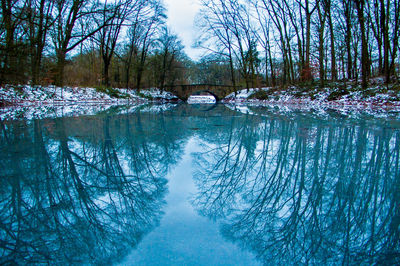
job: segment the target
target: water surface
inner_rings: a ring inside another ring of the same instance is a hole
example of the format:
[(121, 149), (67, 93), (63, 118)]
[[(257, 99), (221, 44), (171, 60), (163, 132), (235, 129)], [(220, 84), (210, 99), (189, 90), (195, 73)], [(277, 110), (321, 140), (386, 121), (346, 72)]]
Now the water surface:
[(157, 113), (145, 108), (131, 112), (123, 109), (87, 116), (34, 120), (0, 121), (0, 264), (62, 264), (189, 265), (374, 264), (400, 264), (400, 121), (398, 112), (373, 115), (365, 113), (340, 113), (332, 110), (316, 111), (303, 111), (284, 108), (249, 107), (239, 110), (223, 106), (179, 105), (166, 110), (159, 107)]

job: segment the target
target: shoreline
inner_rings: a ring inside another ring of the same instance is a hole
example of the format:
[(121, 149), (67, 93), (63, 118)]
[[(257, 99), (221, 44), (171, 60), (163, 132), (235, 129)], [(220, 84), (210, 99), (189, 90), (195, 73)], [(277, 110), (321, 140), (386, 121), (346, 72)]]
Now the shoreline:
[(339, 101), (321, 101), (313, 100), (296, 99), (292, 100), (286, 101), (262, 100), (247, 100), (243, 101), (227, 100), (221, 102), (225, 104), (248, 105), (257, 105), (264, 106), (283, 105), (297, 107), (304, 107), (335, 108), (352, 108), (361, 109), (365, 108), (374, 109), (398, 109), (400, 112), (400, 102), (379, 102), (357, 101), (345, 101), (347, 102)]
[[(155, 88), (146, 90), (137, 91), (115, 88), (109, 94), (94, 88), (66, 87), (62, 88), (53, 86), (45, 87), (34, 87), (27, 85), (13, 86), (0, 87), (0, 119), (29, 119), (49, 117), (70, 116), (93, 114), (119, 106), (123, 110), (135, 110), (145, 105), (166, 105), (166, 107), (154, 108), (158, 110), (168, 109), (172, 105), (185, 103), (172, 94)], [(241, 110), (250, 107), (266, 107), (309, 111), (316, 110), (322, 111), (332, 109), (339, 112), (348, 113), (353, 111), (381, 114), (387, 112), (400, 112), (400, 93), (398, 89), (385, 91), (380, 87), (370, 88), (366, 93), (349, 87), (344, 94), (338, 95), (338, 88), (331, 89), (327, 88), (320, 89), (310, 88), (306, 91), (302, 88), (292, 87), (285, 90), (277, 90), (273, 88), (244, 89), (230, 94), (219, 102)], [(205, 101), (190, 101), (186, 104), (216, 104), (210, 98), (208, 103), (205, 96)], [(335, 98), (330, 97), (335, 94)]]
[[(276, 105), (299, 106), (309, 105), (307, 106), (330, 107), (346, 107), (369, 108), (382, 108), (387, 109), (400, 108), (400, 101), (396, 102), (392, 101), (375, 102), (367, 101), (344, 101), (340, 100), (334, 101), (324, 101), (312, 100), (297, 98), (299, 99), (291, 99), (286, 101), (276, 100), (241, 99), (222, 99), (219, 103), (224, 104), (247, 105)], [(107, 99), (101, 100), (97, 99), (81, 100), (83, 101), (75, 100), (52, 100), (48, 101), (32, 100), (26, 100), (12, 101), (12, 102), (0, 99), (0, 109), (11, 107), (27, 107), (48, 106), (83, 105), (87, 104), (92, 105), (134, 105), (147, 103), (152, 104), (184, 103), (189, 104), (216, 104), (215, 102), (193, 101), (189, 103), (181, 100), (158, 99), (150, 100), (139, 98), (132, 99)]]
[(348, 104), (335, 102), (335, 103), (322, 104), (316, 101), (289, 101), (285, 102), (275, 101), (260, 101), (256, 100), (238, 101), (223, 101), (219, 103), (192, 103), (188, 104), (183, 102), (169, 101), (111, 101), (107, 101), (84, 101), (66, 102), (46, 103), (38, 101), (34, 102), (30, 101), (22, 104), (0, 107), (0, 121), (45, 119), (50, 118), (69, 117), (73, 117), (85, 115), (95, 115), (101, 113), (131, 113), (139, 111), (150, 112), (164, 112), (181, 104), (194, 105), (208, 105), (223, 104), (229, 109), (244, 113), (254, 114), (252, 108), (269, 108), (275, 112), (296, 112), (300, 111), (309, 112), (315, 112), (316, 114), (323, 115), (332, 111), (346, 115), (352, 115), (365, 114), (380, 117), (395, 117), (400, 120), (400, 103), (395, 105), (363, 103), (354, 103)]

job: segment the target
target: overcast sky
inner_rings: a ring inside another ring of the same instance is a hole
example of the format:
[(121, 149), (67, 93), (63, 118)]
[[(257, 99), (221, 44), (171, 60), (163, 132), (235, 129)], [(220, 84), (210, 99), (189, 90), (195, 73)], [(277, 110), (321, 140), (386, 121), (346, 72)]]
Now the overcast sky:
[(195, 33), (194, 20), (196, 15), (200, 8), (199, 0), (164, 0), (165, 5), (168, 11), (167, 12), (168, 19), (167, 23), (171, 30), (180, 37), (185, 48), (186, 54), (195, 60), (198, 59), (202, 52), (197, 49), (192, 48), (195, 37)]

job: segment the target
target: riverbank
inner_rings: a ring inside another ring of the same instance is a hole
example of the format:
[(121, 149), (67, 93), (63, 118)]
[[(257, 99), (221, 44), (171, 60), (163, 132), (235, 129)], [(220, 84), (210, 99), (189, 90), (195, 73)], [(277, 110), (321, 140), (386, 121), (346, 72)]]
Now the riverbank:
[[(115, 88), (111, 89), (97, 88), (57, 87), (53, 86), (39, 87), (25, 86), (7, 86), (0, 88), (0, 119), (27, 119), (94, 114), (120, 108), (120, 106), (129, 106), (122, 108), (126, 111), (141, 108), (148, 103), (169, 103), (168, 107), (155, 107), (156, 111), (167, 109), (179, 102), (178, 98), (172, 94), (155, 89), (137, 91)], [(342, 84), (338, 83), (321, 88), (317, 86), (307, 87), (294, 86), (283, 88), (245, 89), (229, 95), (221, 102), (240, 110), (246, 110), (246, 106), (264, 106), (282, 108), (286, 107), (299, 110), (315, 110), (332, 109), (345, 113), (356, 111), (365, 111), (372, 114), (393, 111), (400, 112), (400, 85), (393, 84), (388, 86), (381, 83), (374, 84), (366, 90), (362, 90), (359, 86), (352, 84)], [(195, 99), (187, 102), (194, 104), (214, 103), (215, 101), (209, 97), (209, 102), (201, 100), (197, 103)]]
[(177, 100), (177, 97), (167, 92), (162, 92), (158, 89), (144, 90), (139, 93), (134, 90), (130, 90), (117, 88), (106, 88), (64, 87), (64, 88), (53, 86), (6, 85), (6, 86), (0, 88), (0, 107), (11, 106), (39, 106), (52, 104), (56, 105), (75, 104), (139, 104), (147, 102), (154, 99), (162, 102), (168, 100), (172, 101)]
[(267, 105), (276, 104), (283, 104), (320, 107), (330, 107), (328, 108), (338, 107), (373, 108), (377, 109), (382, 108), (400, 108), (400, 84), (393, 84), (385, 85), (382, 79), (376, 79), (371, 81), (371, 85), (367, 90), (363, 90), (360, 85), (354, 83), (332, 83), (327, 86), (321, 87), (317, 85), (311, 86), (291, 86), (284, 88), (277, 88), (245, 89), (227, 96), (224, 100), (225, 103), (251, 103)]

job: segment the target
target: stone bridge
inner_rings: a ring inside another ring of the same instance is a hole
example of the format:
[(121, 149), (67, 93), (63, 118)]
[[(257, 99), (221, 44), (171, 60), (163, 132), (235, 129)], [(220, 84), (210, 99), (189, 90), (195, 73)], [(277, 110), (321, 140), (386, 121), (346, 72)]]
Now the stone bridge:
[(231, 93), (240, 90), (241, 88), (228, 85), (220, 85), (200, 84), (194, 85), (184, 85), (164, 86), (164, 90), (169, 92), (173, 94), (183, 101), (187, 101), (190, 96), (196, 93), (206, 92), (214, 96), (217, 102), (221, 101), (224, 98)]

